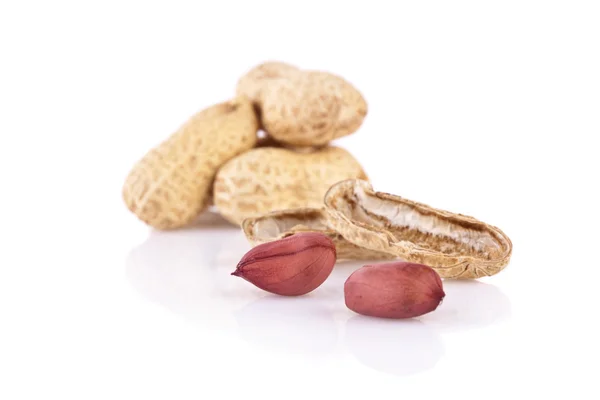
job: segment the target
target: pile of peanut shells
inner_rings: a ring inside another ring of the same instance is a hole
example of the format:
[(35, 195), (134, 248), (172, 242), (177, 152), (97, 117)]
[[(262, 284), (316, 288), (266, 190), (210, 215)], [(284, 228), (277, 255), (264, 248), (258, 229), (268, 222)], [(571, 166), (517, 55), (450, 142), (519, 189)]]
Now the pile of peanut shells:
[[(267, 62), (253, 68), (238, 80), (236, 96), (228, 101), (210, 106), (194, 115), (175, 132), (136, 163), (125, 180), (122, 194), (126, 205), (140, 220), (157, 229), (166, 230), (187, 226), (212, 205), (225, 219), (240, 226), (254, 248), (242, 260), (234, 273), (270, 292), (287, 295), (305, 294), (315, 289), (326, 279), (337, 260), (386, 260), (399, 259), (404, 261), (363, 267), (351, 275), (346, 284), (346, 304), (357, 312), (368, 315), (399, 318), (415, 316), (434, 309), (444, 296), (440, 278), (473, 279), (496, 274), (508, 264), (512, 251), (511, 241), (500, 229), (471, 217), (442, 210), (394, 195), (374, 191), (363, 168), (351, 154), (342, 148), (330, 145), (331, 141), (358, 131), (367, 113), (367, 104), (360, 92), (344, 79), (328, 72), (300, 69), (282, 62)], [(435, 307), (419, 307), (421, 301), (405, 294), (423, 291), (434, 293)], [(277, 276), (293, 288), (276, 289), (282, 282), (264, 282)], [(395, 312), (381, 312), (380, 304), (392, 304)], [(291, 277), (305, 277), (302, 282), (296, 282)]]

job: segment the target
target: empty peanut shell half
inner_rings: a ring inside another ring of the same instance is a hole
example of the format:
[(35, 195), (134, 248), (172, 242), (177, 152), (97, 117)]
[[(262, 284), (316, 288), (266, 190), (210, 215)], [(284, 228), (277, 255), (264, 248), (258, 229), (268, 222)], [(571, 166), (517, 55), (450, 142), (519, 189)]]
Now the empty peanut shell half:
[(432, 266), (443, 278), (472, 279), (497, 274), (508, 264), (512, 251), (512, 242), (499, 228), (487, 224), (472, 217), (436, 209), (424, 204), (386, 193), (376, 192), (368, 182), (360, 180), (346, 180), (333, 185), (326, 194), (324, 199), (328, 219), (327, 224), (349, 241), (358, 246), (392, 254), (407, 261)]
[(315, 208), (299, 208), (286, 210), (275, 211), (259, 217), (245, 219), (242, 224), (242, 228), (249, 242), (254, 246), (284, 238), (302, 232), (317, 232), (328, 236), (335, 244), (338, 259), (355, 260), (368, 260), (391, 259), (396, 257), (391, 254), (367, 249), (355, 245), (346, 240), (334, 230), (328, 227), (326, 223), (326, 216), (323, 209)]

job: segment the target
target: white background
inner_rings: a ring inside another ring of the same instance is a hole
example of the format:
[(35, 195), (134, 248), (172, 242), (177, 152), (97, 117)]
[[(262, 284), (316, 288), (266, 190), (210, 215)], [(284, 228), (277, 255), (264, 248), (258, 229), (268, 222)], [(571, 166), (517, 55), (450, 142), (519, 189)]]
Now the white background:
[[(434, 1), (388, 2), (142, 1), (0, 1), (0, 234), (0, 399), (65, 399), (370, 398), (499, 398), (555, 395), (577, 399), (598, 398), (598, 213), (600, 106), (600, 10), (598, 1)], [(203, 227), (167, 233), (153, 232), (127, 211), (120, 198), (123, 181), (131, 165), (197, 110), (232, 96), (237, 78), (254, 65), (269, 59), (335, 72), (357, 85), (368, 101), (370, 113), (358, 133), (336, 141), (360, 159), (377, 190), (391, 192), (441, 208), (475, 216), (504, 230), (514, 242), (513, 262), (497, 276), (471, 283), (445, 283), (447, 297), (438, 311), (413, 321), (383, 321), (358, 316), (344, 307), (342, 283), (357, 264), (341, 264), (324, 285), (306, 297), (289, 299), (271, 296), (228, 274), (249, 247), (240, 231), (209, 214)]]

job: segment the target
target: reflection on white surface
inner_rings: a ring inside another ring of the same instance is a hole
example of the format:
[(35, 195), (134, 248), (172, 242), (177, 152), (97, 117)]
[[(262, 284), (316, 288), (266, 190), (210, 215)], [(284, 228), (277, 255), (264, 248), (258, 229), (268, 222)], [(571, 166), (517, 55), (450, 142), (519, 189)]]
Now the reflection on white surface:
[(337, 354), (340, 348), (366, 367), (386, 373), (401, 375), (413, 374), (433, 368), (444, 354), (443, 334), (454, 331), (487, 327), (511, 316), (511, 306), (509, 300), (496, 286), (476, 281), (444, 281), (446, 298), (436, 311), (416, 319), (399, 321), (372, 318), (357, 315), (344, 306), (343, 283), (352, 272), (367, 262), (343, 262), (338, 264), (329, 278), (323, 285), (307, 296), (295, 297), (283, 297), (269, 294), (241, 279), (230, 275), (239, 260), (250, 248), (240, 229), (209, 213), (201, 224), (193, 228), (167, 232), (151, 231), (146, 241), (132, 250), (128, 256), (126, 272), (129, 282), (143, 297), (168, 309), (177, 315), (209, 329), (240, 338), (247, 343), (260, 349), (318, 359)]
[(239, 334), (243, 339), (252, 344), (272, 350), (300, 354), (307, 356), (321, 357), (330, 353), (336, 346), (338, 338), (338, 329), (331, 312), (327, 308), (327, 304), (316, 298), (307, 296), (297, 297), (284, 297), (273, 295), (268, 295), (251, 303), (234, 312)]
[[(230, 309), (239, 292), (230, 290), (233, 278), (228, 274), (233, 271), (240, 257), (250, 248), (239, 228), (229, 224), (220, 217), (211, 213), (206, 213), (201, 224), (188, 229), (169, 231), (151, 231), (147, 240), (132, 250), (127, 259), (127, 276), (132, 286), (146, 298), (162, 305), (177, 314), (193, 320), (205, 319), (209, 316), (218, 316), (223, 313), (223, 308)], [(249, 296), (244, 292), (243, 300), (248, 300)], [(232, 294), (224, 298), (222, 293)], [(261, 294), (256, 293), (254, 299)]]
[(445, 332), (484, 327), (509, 318), (511, 314), (511, 308), (510, 301), (499, 288), (493, 285), (477, 281), (460, 281), (444, 280), (444, 289), (446, 296), (436, 311), (422, 317), (421, 320)]
[(357, 315), (346, 321), (345, 344), (350, 352), (354, 355), (356, 359), (365, 365), (378, 371), (400, 375), (414, 374), (432, 368), (444, 354), (444, 344), (436, 329), (415, 319), (399, 321), (373, 318)]

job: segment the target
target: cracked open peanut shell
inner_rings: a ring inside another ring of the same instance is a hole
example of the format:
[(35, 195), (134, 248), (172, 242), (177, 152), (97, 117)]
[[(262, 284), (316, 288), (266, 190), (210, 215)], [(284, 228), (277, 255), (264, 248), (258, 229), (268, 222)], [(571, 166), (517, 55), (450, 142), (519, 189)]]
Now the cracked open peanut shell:
[(274, 211), (258, 217), (248, 218), (243, 221), (242, 228), (249, 242), (254, 246), (274, 241), (302, 232), (314, 232), (321, 233), (329, 237), (335, 245), (338, 260), (367, 260), (390, 259), (396, 258), (391, 254), (359, 247), (348, 241), (341, 235), (327, 225), (326, 214), (322, 208), (297, 208), (284, 210)]
[(497, 274), (508, 264), (512, 251), (512, 244), (507, 235), (498, 228), (471, 217), (442, 210), (395, 195), (374, 191), (370, 183), (362, 180), (352, 179), (335, 183), (326, 194), (324, 200), (328, 218), (327, 224), (338, 232), (347, 240), (361, 247), (392, 254), (403, 260), (431, 266), (442, 278), (472, 279)]

